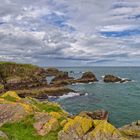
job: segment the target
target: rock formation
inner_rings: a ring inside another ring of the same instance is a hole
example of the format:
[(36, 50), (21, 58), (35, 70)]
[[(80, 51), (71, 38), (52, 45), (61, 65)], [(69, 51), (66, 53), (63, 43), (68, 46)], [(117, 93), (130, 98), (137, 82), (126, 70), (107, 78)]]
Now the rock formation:
[(55, 75), (59, 74), (60, 71), (56, 68), (51, 67), (46, 69), (47, 76), (57, 76)]
[(129, 125), (127, 125), (118, 129), (109, 123), (108, 122), (108, 112), (103, 110), (99, 110), (92, 112), (81, 112), (79, 115), (73, 116), (64, 111), (58, 104), (49, 102), (47, 101), (43, 102), (39, 102), (38, 100), (28, 97), (23, 99), (18, 96), (15, 92), (9, 91), (0, 96), (0, 139), (7, 140), (13, 139), (14, 140), (35, 139), (42, 140), (40, 139), (51, 140), (140, 140), (140, 122), (138, 121)]
[(62, 71), (58, 73), (54, 79), (52, 79), (51, 84), (56, 85), (67, 85), (73, 83), (74, 79), (73, 77), (69, 77), (68, 72), (62, 72)]
[(108, 83), (111, 82), (113, 83), (118, 82), (123, 83), (128, 81), (132, 81), (129, 79), (122, 79), (116, 76), (112, 75), (105, 75), (104, 78), (104, 82)]
[(97, 80), (96, 76), (91, 72), (87, 72), (83, 73), (82, 77), (76, 80), (77, 83), (83, 83), (96, 82)]

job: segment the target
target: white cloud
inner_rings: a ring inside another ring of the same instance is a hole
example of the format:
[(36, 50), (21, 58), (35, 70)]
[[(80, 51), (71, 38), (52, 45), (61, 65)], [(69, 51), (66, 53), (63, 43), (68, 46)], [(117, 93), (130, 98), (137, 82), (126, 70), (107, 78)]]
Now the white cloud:
[[(132, 0), (99, 0), (101, 1), (93, 0), (73, 0), (69, 1), (63, 0), (39, 0), (6, 0), (4, 1), (0, 0), (0, 60), (9, 60), (21, 62), (29, 62), (41, 64), (45, 63), (49, 65), (62, 65), (68, 65), (68, 60), (69, 60), (70, 65), (87, 65), (98, 64), (118, 64), (120, 62), (125, 64), (126, 60), (133, 64), (139, 65), (137, 60), (139, 59), (140, 53), (140, 40), (139, 42), (140, 35), (139, 31), (140, 13), (140, 3), (136, 0), (130, 1)], [(100, 33), (103, 32), (119, 32), (123, 32), (131, 30), (135, 32), (128, 36), (118, 37), (106, 36)], [(47, 18), (49, 14), (50, 18)]]

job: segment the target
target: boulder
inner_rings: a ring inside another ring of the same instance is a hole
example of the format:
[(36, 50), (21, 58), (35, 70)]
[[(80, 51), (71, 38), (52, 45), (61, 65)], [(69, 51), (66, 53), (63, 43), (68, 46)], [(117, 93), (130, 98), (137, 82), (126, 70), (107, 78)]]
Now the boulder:
[(77, 83), (83, 83), (96, 82), (97, 80), (96, 76), (91, 72), (87, 72), (83, 73), (82, 77), (76, 80)]
[(49, 132), (57, 130), (59, 126), (58, 120), (47, 113), (36, 113), (35, 116), (35, 123), (33, 125), (35, 129), (36, 129), (38, 134), (42, 136), (44, 136), (48, 134)]
[(108, 112), (104, 110), (97, 110), (93, 112), (85, 112), (85, 111), (80, 113), (79, 116), (85, 117), (89, 117), (95, 120), (108, 120)]
[(123, 126), (124, 127), (119, 128), (120, 132), (127, 138), (131, 140), (131, 139), (134, 140), (139, 140), (140, 138), (140, 119), (139, 121), (131, 123), (131, 124)]
[(117, 128), (116, 128), (110, 124), (105, 120), (94, 120), (88, 117), (76, 116), (76, 117), (72, 119), (68, 119), (67, 123), (64, 125), (63, 130), (59, 132), (58, 137), (59, 140), (125, 140), (122, 135)]
[(118, 77), (113, 75), (105, 75), (104, 78), (104, 82), (108, 83), (109, 82), (121, 82), (121, 78)]

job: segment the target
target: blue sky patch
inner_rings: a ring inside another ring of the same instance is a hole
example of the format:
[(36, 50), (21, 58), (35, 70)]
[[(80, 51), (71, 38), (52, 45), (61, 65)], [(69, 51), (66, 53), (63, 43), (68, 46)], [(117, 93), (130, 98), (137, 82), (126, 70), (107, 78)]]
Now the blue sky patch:
[(132, 30), (127, 30), (123, 31), (119, 32), (121, 31), (117, 32), (115, 31), (107, 32), (101, 32), (101, 36), (102, 35), (106, 37), (124, 37), (129, 36), (140, 35), (140, 29), (136, 29)]

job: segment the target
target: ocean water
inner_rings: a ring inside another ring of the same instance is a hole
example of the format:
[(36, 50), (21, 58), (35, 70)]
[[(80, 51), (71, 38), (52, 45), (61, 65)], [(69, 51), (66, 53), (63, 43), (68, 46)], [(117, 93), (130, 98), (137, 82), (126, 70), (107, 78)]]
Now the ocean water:
[[(74, 68), (58, 68), (61, 70), (68, 71), (70, 75), (76, 78), (80, 77), (82, 74), (82, 72), (91, 71), (95, 74), (99, 81), (99, 82), (87, 84), (81, 84), (71, 85), (70, 87), (75, 90), (84, 93), (82, 92), (87, 93), (86, 96), (74, 96), (68, 98), (64, 98), (57, 100), (63, 107), (64, 109), (73, 114), (77, 114), (81, 111), (93, 111), (97, 109), (104, 109), (108, 111), (109, 113), (109, 121), (117, 127), (119, 127), (132, 122), (140, 119), (140, 67), (81, 67), (77, 68), (73, 67)], [(130, 82), (124, 83), (104, 83), (102, 80), (102, 76), (106, 74), (111, 74), (119, 76), (123, 78), (129, 78), (133, 81)]]

